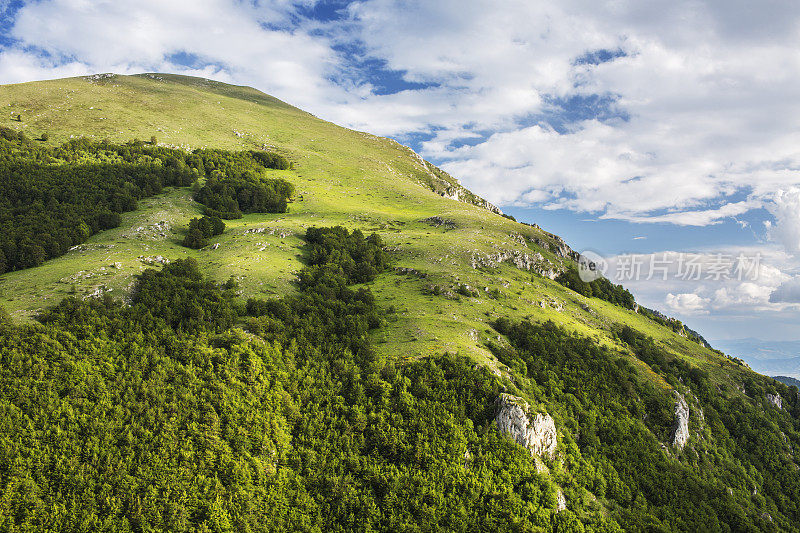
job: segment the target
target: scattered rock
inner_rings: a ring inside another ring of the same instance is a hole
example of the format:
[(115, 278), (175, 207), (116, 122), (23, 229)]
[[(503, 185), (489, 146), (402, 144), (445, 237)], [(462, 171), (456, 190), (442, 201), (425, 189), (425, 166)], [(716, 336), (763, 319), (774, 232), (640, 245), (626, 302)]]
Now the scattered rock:
[(421, 272), (413, 268), (405, 267), (396, 267), (395, 270), (396, 273), (402, 275), (409, 275), (417, 277), (421, 279), (427, 278), (427, 274), (425, 272)]
[(105, 286), (99, 286), (92, 292), (85, 297), (85, 299), (94, 298), (99, 298), (105, 293), (113, 291), (113, 289), (112, 288), (108, 288)]
[(432, 226), (437, 227), (443, 226), (447, 229), (456, 229), (457, 225), (453, 220), (445, 219), (439, 216), (433, 216), (422, 220), (422, 222), (425, 222)]
[(147, 239), (152, 240), (158, 240), (166, 238), (172, 228), (171, 224), (166, 221), (161, 221), (154, 224), (137, 227), (122, 235), (127, 238)]
[(244, 235), (251, 234), (262, 234), (277, 235), (281, 238), (285, 238), (293, 235), (292, 231), (284, 230), (280, 230), (273, 228), (260, 227), (258, 228), (254, 228), (248, 229), (243, 232)]
[(544, 257), (538, 253), (530, 254), (516, 250), (502, 250), (495, 253), (489, 254), (484, 254), (475, 252), (472, 254), (471, 263), (473, 269), (490, 267), (491, 268), (495, 267), (500, 263), (507, 262), (522, 270), (537, 270)]
[(676, 391), (675, 393), (677, 397), (675, 412), (675, 421), (672, 433), (672, 444), (681, 450), (685, 445), (689, 438), (689, 408), (684, 396)]
[(138, 259), (143, 263), (147, 265), (166, 265), (170, 263), (170, 260), (160, 255), (155, 256), (139, 256)]
[(524, 246), (527, 245), (527, 241), (525, 237), (521, 234), (517, 232), (512, 232), (509, 236), (511, 240), (519, 244)]
[(531, 455), (553, 458), (557, 444), (557, 431), (553, 419), (546, 413), (537, 413), (532, 420), (529, 419), (530, 405), (523, 399), (503, 392), (497, 400), (498, 408), (496, 419), (496, 424), (501, 432), (509, 435), (519, 444), (525, 447), (530, 451)]

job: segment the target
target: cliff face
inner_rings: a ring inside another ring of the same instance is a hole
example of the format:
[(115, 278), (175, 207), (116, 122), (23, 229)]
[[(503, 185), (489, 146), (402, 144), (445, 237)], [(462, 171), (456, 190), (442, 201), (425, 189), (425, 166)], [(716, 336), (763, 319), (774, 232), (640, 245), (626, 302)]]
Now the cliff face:
[(537, 413), (532, 420), (529, 418), (530, 406), (524, 399), (505, 393), (498, 398), (498, 411), (495, 419), (499, 430), (510, 436), (519, 444), (527, 448), (532, 455), (552, 458), (555, 452), (557, 444), (557, 431), (553, 419), (548, 414)]
[(783, 404), (781, 396), (777, 394), (772, 394), (768, 393), (767, 395), (766, 393), (766, 399), (773, 405), (779, 409), (783, 409)]
[(689, 407), (683, 395), (676, 392), (675, 422), (673, 428), (672, 444), (681, 450), (685, 445), (689, 438)]

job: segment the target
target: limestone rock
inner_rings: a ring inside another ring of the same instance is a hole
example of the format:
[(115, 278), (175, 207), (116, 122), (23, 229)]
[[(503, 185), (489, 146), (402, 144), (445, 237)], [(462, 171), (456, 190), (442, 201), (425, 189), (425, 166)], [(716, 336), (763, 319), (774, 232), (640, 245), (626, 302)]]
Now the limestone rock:
[(566, 499), (561, 489), (557, 489), (557, 504), (556, 511), (557, 513), (567, 509), (567, 507), (566, 502), (567, 504)]
[(676, 392), (677, 400), (675, 410), (675, 421), (672, 434), (672, 444), (681, 450), (685, 445), (689, 438), (689, 407), (683, 395)]
[(498, 407), (496, 421), (498, 428), (501, 432), (509, 435), (519, 444), (527, 448), (532, 455), (553, 457), (557, 444), (557, 431), (552, 417), (545, 413), (537, 413), (533, 418), (529, 420), (530, 406), (524, 399), (504, 393), (497, 399)]
[(783, 409), (781, 396), (777, 394), (772, 394), (768, 393), (767, 395), (766, 393), (766, 399), (772, 404), (779, 409)]

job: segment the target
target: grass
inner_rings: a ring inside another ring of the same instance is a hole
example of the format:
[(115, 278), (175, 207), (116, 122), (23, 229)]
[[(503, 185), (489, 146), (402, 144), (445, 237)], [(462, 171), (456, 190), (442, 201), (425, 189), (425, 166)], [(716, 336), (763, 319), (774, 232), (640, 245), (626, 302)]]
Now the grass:
[[(188, 189), (175, 189), (141, 202), (140, 210), (124, 215), (122, 227), (96, 235), (80, 248), (36, 268), (0, 276), (0, 302), (20, 321), (69, 294), (89, 295), (101, 288), (123, 298), (146, 265), (140, 257), (195, 257), (209, 274), (222, 282), (232, 275), (240, 284), (242, 298), (284, 295), (294, 290), (293, 279), (301, 266), (302, 234), (308, 226), (338, 225), (379, 233), (392, 251), (394, 266), (414, 269), (425, 277), (390, 272), (369, 285), (383, 307), (397, 309), (386, 327), (375, 333), (376, 348), (387, 356), (406, 360), (449, 351), (464, 353), (500, 372), (502, 366), (485, 347), (486, 340), (496, 337), (487, 323), (500, 315), (515, 319), (552, 320), (570, 330), (625, 352), (612, 335), (615, 325), (628, 324), (658, 340), (674, 352), (710, 369), (725, 368), (719, 379), (730, 379), (726, 359), (635, 313), (595, 299), (586, 299), (550, 280), (503, 263), (493, 269), (473, 269), (472, 260), (507, 251), (541, 255), (543, 265), (558, 266), (564, 261), (544, 249), (518, 241), (514, 234), (548, 243), (552, 239), (539, 229), (514, 222), (476, 206), (442, 197), (425, 185), (437, 178), (414, 153), (394, 141), (338, 127), (257, 91), (190, 77), (155, 75), (76, 78), (0, 86), (0, 124), (25, 131), (32, 138), (48, 132), (50, 145), (78, 136), (119, 141), (156, 136), (160, 144), (185, 148), (269, 149), (283, 154), (294, 163), (294, 170), (280, 173), (296, 185), (297, 198), (285, 215), (250, 215), (230, 222), (216, 250), (193, 251), (179, 246), (187, 221), (201, 211)], [(427, 294), (433, 284), (451, 290), (461, 283), (478, 289), (479, 296), (452, 298)], [(452, 222), (456, 227), (434, 226), (423, 220), (434, 215)], [(651, 378), (667, 388), (653, 373)], [(21, 113), (23, 122), (12, 120)]]

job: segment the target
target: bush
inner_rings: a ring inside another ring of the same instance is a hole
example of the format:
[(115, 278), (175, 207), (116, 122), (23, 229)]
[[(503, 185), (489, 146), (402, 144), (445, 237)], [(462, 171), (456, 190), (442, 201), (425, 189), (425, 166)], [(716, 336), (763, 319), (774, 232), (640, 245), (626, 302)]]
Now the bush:
[(208, 243), (202, 231), (198, 227), (190, 229), (182, 242), (183, 246), (190, 248), (197, 249), (205, 247)]

